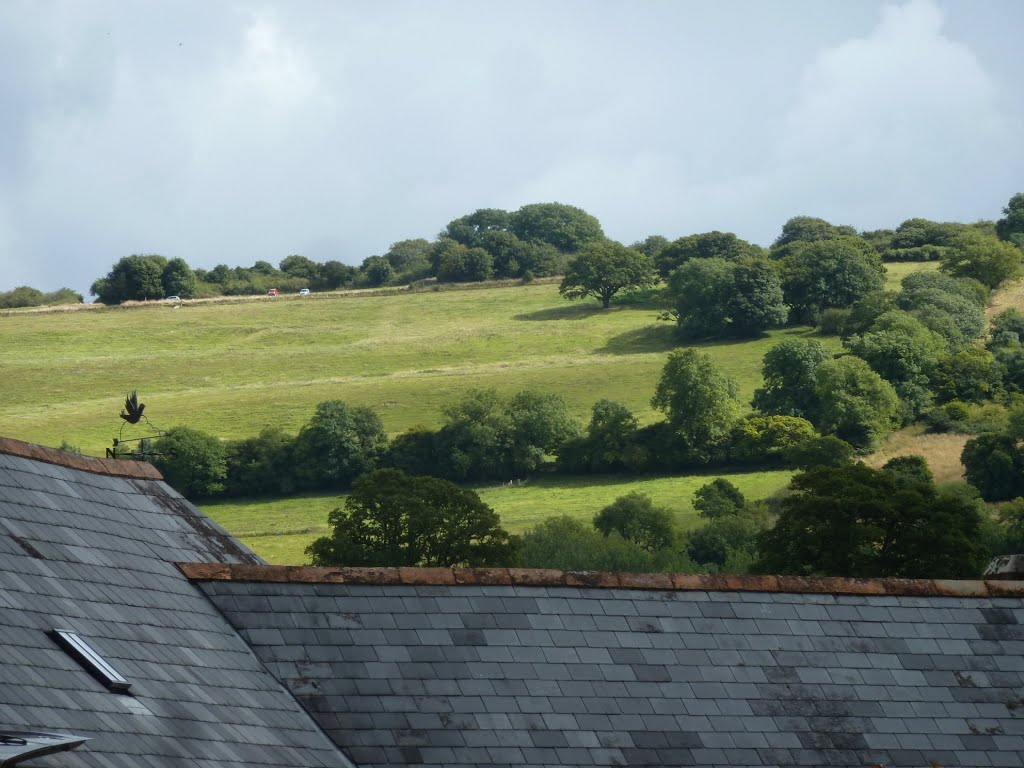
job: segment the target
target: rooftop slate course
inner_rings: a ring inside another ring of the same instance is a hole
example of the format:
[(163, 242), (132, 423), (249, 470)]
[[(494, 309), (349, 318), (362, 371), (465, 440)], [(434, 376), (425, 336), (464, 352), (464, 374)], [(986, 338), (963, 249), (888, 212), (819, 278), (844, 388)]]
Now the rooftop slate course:
[(794, 580), (764, 578), (571, 574), (509, 569), (327, 569), (237, 565), (182, 565), (261, 657), (356, 763), (368, 766), (776, 766), (1024, 766), (1024, 583), (1002, 581)]
[[(75, 750), (32, 759), (24, 765), (38, 768), (156, 766), (346, 766), (351, 764), (197, 588), (173, 564), (182, 560), (254, 564), (262, 561), (162, 482), (151, 465), (93, 459), (4, 439), (0, 443), (0, 731), (48, 731), (89, 737), (89, 741)], [(130, 696), (112, 692), (46, 634), (55, 628), (74, 631), (131, 683)]]
[[(46, 731), (87, 737), (83, 746), (18, 763), (26, 768), (213, 768), (217, 766), (447, 766), (849, 766), (1024, 766), (1024, 582), (1007, 578), (1007, 567), (980, 581), (871, 580), (564, 572), (511, 569), (316, 568), (268, 566), (165, 484), (151, 465), (93, 459), (0, 438), (0, 731)], [(74, 632), (131, 684), (130, 695), (112, 692), (50, 637), (54, 628)]]

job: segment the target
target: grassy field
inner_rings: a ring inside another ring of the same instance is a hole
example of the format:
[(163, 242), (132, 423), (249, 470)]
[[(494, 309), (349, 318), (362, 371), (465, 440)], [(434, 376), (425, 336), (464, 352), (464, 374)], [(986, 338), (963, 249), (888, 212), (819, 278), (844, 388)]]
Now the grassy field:
[[(788, 471), (713, 473), (682, 477), (632, 478), (542, 478), (517, 487), (499, 486), (483, 486), (475, 488), (483, 500), (499, 513), (506, 528), (518, 533), (555, 514), (564, 514), (589, 522), (596, 512), (619, 497), (633, 491), (648, 494), (656, 504), (672, 509), (683, 529), (694, 527), (698, 519), (692, 505), (693, 495), (697, 489), (716, 477), (725, 477), (735, 484), (750, 500), (764, 498), (784, 489), (792, 474)], [(343, 496), (325, 495), (272, 499), (241, 500), (203, 504), (204, 511), (270, 562), (281, 564), (298, 564), (306, 562), (305, 547), (315, 538), (328, 533), (327, 514), (343, 504)]]
[(886, 281), (884, 287), (887, 290), (898, 291), (901, 287), (900, 283), (904, 277), (914, 272), (938, 270), (940, 265), (938, 261), (931, 262), (894, 262), (886, 263)]
[[(594, 301), (568, 303), (558, 295), (556, 283), (406, 294), (290, 297), (241, 302), (198, 302), (177, 308), (161, 303), (129, 309), (96, 309), (74, 312), (17, 312), (0, 315), (0, 418), (5, 436), (56, 446), (64, 439), (91, 455), (101, 455), (122, 426), (118, 414), (126, 391), (137, 388), (149, 418), (159, 427), (188, 425), (225, 438), (251, 437), (270, 424), (294, 433), (311, 417), (316, 403), (334, 398), (376, 409), (392, 436), (415, 425), (438, 426), (442, 407), (473, 387), (494, 387), (505, 394), (535, 386), (563, 394), (573, 414), (584, 422), (595, 400), (609, 398), (625, 402), (645, 424), (660, 417), (648, 404), (667, 354), (676, 344), (672, 324), (658, 321), (655, 309), (624, 305), (602, 311)], [(552, 514), (570, 514), (585, 520), (620, 495), (638, 489), (676, 511), (684, 527), (693, 523), (692, 493), (707, 477), (645, 479), (548, 479), (520, 488), (479, 488), (510, 529), (519, 531)], [(340, 504), (337, 497), (298, 497), (208, 505), (209, 514), (273, 562), (302, 562), (305, 544), (325, 531), (327, 512)], [(722, 370), (739, 381), (741, 396), (748, 401), (759, 384), (762, 355), (782, 338), (813, 336), (810, 328), (788, 328), (753, 341), (700, 344)], [(789, 472), (729, 475), (752, 499), (768, 496), (786, 485)], [(933, 264), (890, 264), (890, 288), (907, 273)], [(127, 428), (124, 438), (147, 434), (142, 428)], [(820, 339), (838, 350), (838, 339)]]
[[(92, 455), (101, 455), (121, 426), (118, 413), (126, 391), (137, 388), (149, 418), (160, 428), (186, 424), (225, 438), (252, 436), (271, 424), (293, 433), (310, 418), (317, 402), (335, 398), (376, 409), (392, 435), (418, 424), (437, 426), (441, 408), (472, 387), (493, 386), (507, 394), (532, 385), (562, 393), (576, 417), (585, 418), (597, 398), (623, 400), (644, 422), (656, 418), (648, 404), (667, 352), (675, 346), (672, 324), (658, 321), (654, 309), (623, 306), (603, 311), (593, 302), (566, 302), (554, 284), (433, 293), (258, 302), (39, 314), (12, 314), (0, 317), (0, 369), (3, 379), (0, 419), (6, 436), (52, 445), (66, 440)], [(782, 338), (811, 334), (807, 328), (790, 328), (744, 343), (720, 343), (703, 346), (723, 370), (740, 381), (742, 397), (748, 399), (759, 382), (762, 354)], [(125, 438), (146, 433), (127, 430)]]

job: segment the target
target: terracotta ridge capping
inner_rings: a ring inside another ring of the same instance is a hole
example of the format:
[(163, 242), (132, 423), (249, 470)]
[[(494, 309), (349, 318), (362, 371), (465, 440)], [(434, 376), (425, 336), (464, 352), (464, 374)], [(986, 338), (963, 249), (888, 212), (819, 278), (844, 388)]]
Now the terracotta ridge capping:
[(96, 474), (147, 480), (163, 480), (162, 475), (151, 463), (90, 457), (57, 449), (4, 437), (0, 437), (0, 454), (6, 454)]
[(371, 585), (487, 585), (555, 586), (685, 591), (720, 591), (868, 595), (969, 597), (1024, 597), (1024, 581), (970, 580), (853, 579), (834, 577), (758, 576), (559, 571), (543, 569), (495, 568), (318, 567), (208, 563), (177, 563), (178, 568), (192, 581), (225, 581), (283, 583), (337, 583)]

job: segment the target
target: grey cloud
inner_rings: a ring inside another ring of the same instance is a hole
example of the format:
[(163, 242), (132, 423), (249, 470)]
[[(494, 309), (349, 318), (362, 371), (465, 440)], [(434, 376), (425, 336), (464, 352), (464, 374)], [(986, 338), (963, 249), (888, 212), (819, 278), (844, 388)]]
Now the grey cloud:
[(995, 215), (1019, 183), (1024, 163), (1017, 138), (1023, 108), (1011, 57), (993, 56), (987, 41), (1007, 41), (1005, 28), (1024, 20), (1019, 4), (907, 3), (616, 2), (557, 2), (475, 3), (107, 3), (13, 2), (0, 7), (0, 290), (25, 282), (50, 290), (60, 281), (82, 291), (127, 252), (160, 252), (202, 266), (278, 261), (290, 252), (354, 263), (404, 237), (433, 237), (449, 219), (479, 207), (557, 200), (583, 206), (600, 218), (610, 236), (627, 242), (657, 232), (670, 237), (719, 227), (767, 243), (788, 216), (809, 212), (870, 229), (916, 215), (965, 219)]

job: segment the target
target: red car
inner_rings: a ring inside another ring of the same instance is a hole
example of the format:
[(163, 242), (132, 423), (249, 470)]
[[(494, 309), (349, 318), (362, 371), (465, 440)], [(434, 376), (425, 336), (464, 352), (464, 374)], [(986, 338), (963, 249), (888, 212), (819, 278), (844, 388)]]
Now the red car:
[(270, 288), (267, 293), (267, 296), (278, 296), (279, 293), (277, 288)]

